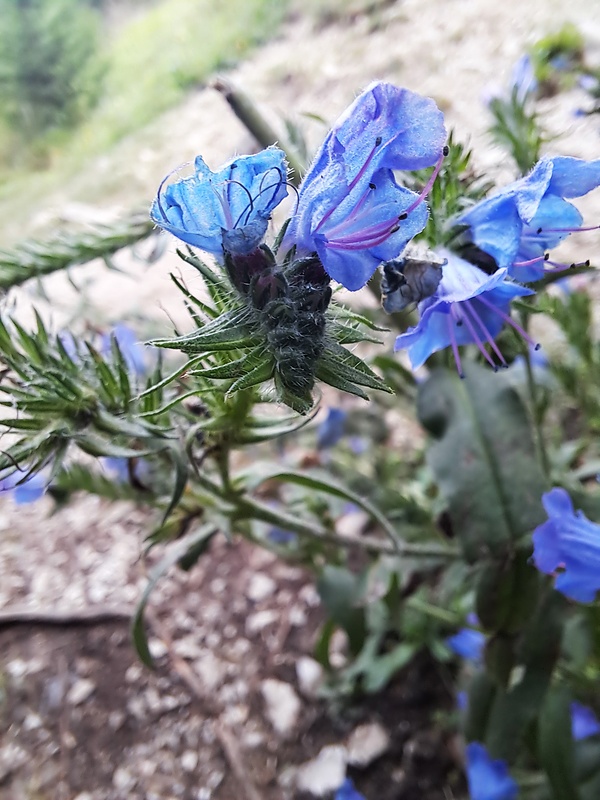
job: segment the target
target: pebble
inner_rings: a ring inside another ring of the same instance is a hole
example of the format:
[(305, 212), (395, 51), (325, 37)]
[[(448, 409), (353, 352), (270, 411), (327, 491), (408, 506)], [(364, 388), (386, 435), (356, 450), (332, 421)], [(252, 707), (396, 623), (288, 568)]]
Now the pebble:
[(380, 723), (368, 723), (357, 727), (350, 735), (346, 741), (347, 759), (347, 763), (359, 767), (366, 767), (386, 752), (390, 743), (390, 738), (388, 733)]
[(68, 702), (76, 706), (81, 704), (87, 700), (95, 690), (96, 686), (94, 682), (85, 678), (81, 678), (74, 683), (67, 695), (67, 702)]
[(246, 591), (246, 595), (251, 601), (258, 602), (272, 595), (276, 588), (276, 582), (269, 576), (259, 572), (260, 573), (255, 573), (251, 576), (248, 587)]
[(266, 714), (272, 726), (276, 732), (283, 736), (289, 735), (295, 727), (301, 708), (301, 702), (291, 685), (275, 679), (265, 679), (261, 685), (261, 690), (266, 706)]
[(312, 698), (316, 696), (319, 689), (323, 682), (324, 674), (322, 666), (315, 660), (307, 656), (301, 656), (296, 663), (296, 672), (299, 688), (302, 694), (307, 697)]
[(300, 766), (297, 772), (296, 782), (298, 790), (308, 792), (318, 797), (322, 797), (336, 790), (343, 783), (346, 773), (346, 751), (344, 747), (339, 745), (331, 745), (323, 748), (316, 758)]

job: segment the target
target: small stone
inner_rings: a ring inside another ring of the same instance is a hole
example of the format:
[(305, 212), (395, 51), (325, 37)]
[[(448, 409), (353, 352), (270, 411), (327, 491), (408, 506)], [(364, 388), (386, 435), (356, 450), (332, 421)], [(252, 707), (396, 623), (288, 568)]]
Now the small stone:
[(265, 610), (257, 612), (248, 617), (246, 621), (246, 632), (250, 635), (257, 633), (261, 631), (268, 626), (278, 621), (281, 615), (280, 611), (273, 609), (265, 609)]
[(112, 781), (114, 786), (118, 791), (124, 792), (132, 790), (135, 786), (137, 782), (136, 778), (126, 769), (123, 767), (119, 767), (114, 771)]
[(119, 730), (122, 727), (126, 720), (126, 716), (124, 712), (117, 710), (110, 712), (108, 719), (108, 723), (110, 728), (115, 731)]
[(299, 657), (296, 663), (296, 673), (299, 687), (302, 694), (311, 698), (315, 697), (319, 689), (323, 682), (324, 674), (322, 666), (315, 660), (307, 656)]
[(366, 767), (386, 752), (390, 743), (390, 739), (387, 731), (378, 723), (368, 723), (357, 727), (350, 735), (346, 741), (347, 757), (347, 763), (359, 767)]
[(96, 688), (95, 683), (88, 679), (82, 678), (75, 682), (67, 694), (67, 702), (68, 702), (76, 706), (84, 702), (89, 698)]
[(129, 683), (133, 683), (137, 682), (142, 678), (143, 672), (142, 666), (136, 663), (130, 666), (126, 671), (125, 676), (125, 680)]
[(191, 750), (183, 752), (180, 761), (182, 769), (186, 772), (192, 772), (196, 769), (198, 762), (198, 757), (197, 753)]
[(290, 734), (295, 727), (301, 708), (301, 702), (292, 686), (284, 682), (274, 679), (265, 679), (261, 685), (261, 690), (266, 706), (266, 714), (275, 731), (283, 736)]
[(316, 758), (300, 766), (298, 770), (296, 783), (298, 790), (308, 792), (318, 797), (322, 797), (329, 793), (334, 792), (343, 783), (346, 773), (346, 751), (344, 747), (339, 745), (331, 745), (323, 748)]
[(248, 587), (246, 591), (246, 595), (251, 601), (258, 602), (265, 599), (275, 591), (276, 585), (275, 581), (269, 576), (259, 572), (260, 573), (254, 573), (250, 579)]
[(152, 657), (155, 659), (163, 658), (168, 652), (168, 648), (161, 639), (155, 638), (151, 638), (148, 643), (148, 647)]

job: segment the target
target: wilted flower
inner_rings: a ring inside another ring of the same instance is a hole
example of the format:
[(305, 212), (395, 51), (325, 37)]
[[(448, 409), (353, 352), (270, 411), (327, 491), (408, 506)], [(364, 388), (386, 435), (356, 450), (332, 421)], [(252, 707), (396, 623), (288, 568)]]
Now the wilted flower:
[(578, 741), (600, 734), (600, 722), (595, 715), (592, 709), (577, 702), (572, 702), (570, 705), (572, 732), (572, 736), (575, 741)]
[[(442, 114), (432, 100), (388, 83), (377, 82), (370, 85), (339, 118), (325, 139), (300, 187), (298, 205), (285, 238), (286, 246), (295, 245), (299, 254), (317, 253), (326, 271), (332, 278), (353, 291), (363, 287), (381, 262), (395, 257), (427, 223), (428, 211), (423, 201), (441, 166), (446, 135)], [(438, 164), (423, 193), (418, 195), (398, 185), (392, 170), (415, 170)]]
[(163, 188), (168, 177), (162, 183), (150, 211), (154, 222), (186, 243), (221, 257), (224, 251), (245, 255), (254, 250), (264, 238), (272, 210), (287, 196), (285, 155), (279, 148), (271, 147), (255, 155), (236, 157), (213, 174), (200, 155), (194, 162), (195, 171), (193, 176), (179, 180)]
[(527, 340), (531, 341), (529, 337), (509, 315), (510, 301), (514, 298), (533, 294), (532, 290), (507, 280), (507, 269), (500, 269), (490, 276), (477, 267), (452, 253), (443, 251), (448, 262), (443, 268), (443, 276), (435, 294), (419, 304), (420, 318), (417, 326), (398, 336), (395, 345), (395, 350), (407, 348), (413, 369), (421, 366), (432, 353), (451, 346), (458, 371), (462, 375), (462, 369), (458, 345), (475, 344), (490, 364), (495, 367), (494, 357), (485, 349), (488, 344), (501, 365), (507, 364), (494, 340), (505, 323), (509, 324)]
[(533, 558), (536, 567), (545, 574), (553, 574), (559, 570), (555, 583), (555, 588), (571, 599), (586, 603), (593, 601), (600, 586), (600, 525), (591, 522), (580, 510), (574, 511), (572, 501), (569, 495), (564, 489), (556, 487), (542, 496), (542, 503), (548, 515), (548, 520), (537, 527), (533, 534), (534, 553)]
[(569, 265), (548, 260), (547, 250), (555, 247), (572, 232), (591, 229), (580, 227), (583, 219), (577, 208), (566, 199), (583, 196), (600, 184), (600, 159), (589, 162), (571, 157), (545, 157), (538, 162), (529, 175), (510, 184), (491, 196), (478, 203), (457, 219), (457, 224), (468, 228), (467, 235), (476, 246), (494, 259), (498, 267), (506, 267), (512, 277), (522, 282), (536, 281), (542, 277), (548, 264), (556, 269), (566, 269)]
[(483, 745), (477, 742), (472, 742), (467, 745), (466, 752), (466, 770), (471, 800), (514, 800), (518, 793), (518, 785), (510, 775), (506, 763), (501, 760), (493, 760)]
[(457, 655), (467, 660), (478, 662), (482, 661), (483, 652), (486, 641), (485, 635), (480, 631), (470, 628), (462, 628), (454, 635), (445, 640), (448, 647)]

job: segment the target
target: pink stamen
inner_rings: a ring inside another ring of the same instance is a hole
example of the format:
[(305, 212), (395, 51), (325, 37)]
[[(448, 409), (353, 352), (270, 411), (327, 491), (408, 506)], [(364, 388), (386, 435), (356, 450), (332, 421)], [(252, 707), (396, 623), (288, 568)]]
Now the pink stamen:
[(500, 316), (503, 320), (519, 333), (522, 338), (526, 341), (536, 350), (540, 349), (540, 344), (535, 342), (518, 323), (515, 322), (511, 317), (496, 306), (488, 301), (483, 295), (479, 295), (477, 299)]
[(513, 262), (512, 267), (518, 267), (529, 266), (538, 263), (542, 261), (548, 261), (549, 257), (549, 253), (545, 253), (543, 256), (539, 256), (532, 259), (527, 260), (518, 262)]
[(344, 236), (336, 238), (328, 234), (326, 238), (329, 244), (342, 249), (358, 250), (376, 246), (386, 240), (396, 227), (398, 222), (397, 216), (391, 219), (375, 225), (368, 229)]
[(439, 159), (428, 181), (422, 191), (413, 203), (403, 212), (402, 217), (408, 216), (421, 202), (423, 202), (429, 193), (441, 169), (444, 159), (448, 154), (448, 147), (445, 146)]
[(600, 228), (599, 224), (595, 226), (591, 226), (572, 228), (553, 228), (539, 227), (536, 232), (538, 235), (542, 233), (564, 233), (583, 232), (595, 230)]
[[(476, 331), (474, 326), (467, 313), (464, 313), (462, 317), (476, 345), (484, 357), (495, 371), (498, 368), (489, 353), (485, 350), (484, 344), (479, 335)], [(464, 301), (465, 311), (469, 308), (467, 302)]]
[(468, 300), (463, 303), (477, 323), (490, 346), (503, 366), (507, 367), (508, 366), (504, 357), (496, 343), (475, 309), (472, 305), (470, 300)]
[(463, 380), (465, 376), (463, 370), (459, 351), (454, 330), (454, 316), (452, 313), (448, 315), (448, 325), (451, 347), (453, 355), (459, 376)]

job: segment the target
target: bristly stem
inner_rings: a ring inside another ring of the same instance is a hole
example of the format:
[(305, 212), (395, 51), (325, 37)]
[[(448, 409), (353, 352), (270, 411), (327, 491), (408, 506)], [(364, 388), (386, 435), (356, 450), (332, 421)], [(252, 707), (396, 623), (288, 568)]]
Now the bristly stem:
[[(532, 410), (532, 415), (536, 438), (537, 448), (542, 468), (547, 478), (550, 474), (550, 463), (545, 443), (540, 410), (538, 388), (536, 383), (532, 365), (530, 349), (526, 346), (524, 349), (524, 355), (526, 370), (528, 390), (531, 402)], [(528, 315), (524, 314), (522, 316), (523, 328), (526, 329), (528, 325)]]

